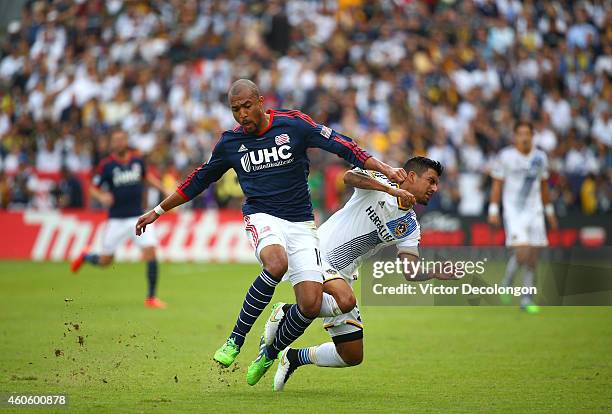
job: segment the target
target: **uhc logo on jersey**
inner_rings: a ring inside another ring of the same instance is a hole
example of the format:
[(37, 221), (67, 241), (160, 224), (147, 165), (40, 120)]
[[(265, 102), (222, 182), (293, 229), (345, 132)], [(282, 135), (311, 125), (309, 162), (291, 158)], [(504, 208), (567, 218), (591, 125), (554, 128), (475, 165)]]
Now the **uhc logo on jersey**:
[[(279, 147), (275, 147), (256, 150), (248, 152), (241, 157), (241, 164), (245, 172), (256, 171), (273, 167), (285, 165), (293, 162), (292, 153), (290, 152), (291, 148), (289, 145), (282, 145)], [(287, 141), (289, 138), (287, 135)]]
[(141, 181), (142, 174), (142, 170), (140, 165), (134, 162), (129, 170), (123, 170), (119, 167), (115, 167), (112, 171), (113, 177), (113, 185), (116, 187), (124, 185), (132, 185), (137, 183)]

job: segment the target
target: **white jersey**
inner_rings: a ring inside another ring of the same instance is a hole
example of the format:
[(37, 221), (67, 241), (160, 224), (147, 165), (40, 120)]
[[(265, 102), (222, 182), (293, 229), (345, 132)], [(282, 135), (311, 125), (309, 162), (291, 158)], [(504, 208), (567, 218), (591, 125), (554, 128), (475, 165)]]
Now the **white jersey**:
[(530, 153), (525, 156), (514, 147), (507, 147), (500, 152), (495, 166), (491, 174), (494, 178), (504, 180), (502, 199), (505, 217), (526, 214), (543, 214), (543, 208), (541, 196), (541, 180), (548, 178), (548, 160), (545, 152), (534, 147)]
[[(418, 248), (420, 237), (420, 228), (414, 211), (403, 207), (399, 199), (383, 192), (356, 188), (353, 194), (344, 207), (335, 213), (325, 222), (321, 225), (318, 231), (323, 261), (345, 276), (354, 275), (364, 259), (370, 257), (382, 248), (391, 245), (397, 245), (399, 252), (405, 252), (418, 255)], [(357, 171), (368, 174), (387, 185), (394, 185), (383, 174), (357, 169)]]

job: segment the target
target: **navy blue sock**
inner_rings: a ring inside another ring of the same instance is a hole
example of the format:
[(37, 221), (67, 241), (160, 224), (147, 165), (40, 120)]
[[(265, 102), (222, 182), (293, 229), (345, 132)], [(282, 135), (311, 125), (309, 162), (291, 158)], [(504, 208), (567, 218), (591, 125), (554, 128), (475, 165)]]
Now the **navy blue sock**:
[(314, 320), (307, 317), (302, 313), (297, 304), (292, 304), (285, 315), (278, 329), (273, 343), (266, 348), (266, 353), (269, 359), (275, 359), (280, 351), (287, 347), (303, 334), (306, 329), (312, 322)]
[(246, 337), (252, 326), (267, 305), (271, 300), (276, 286), (279, 283), (264, 269), (258, 277), (254, 281), (248, 291), (239, 315), (230, 337), (239, 346), (243, 345)]
[(84, 256), (84, 261), (93, 265), (98, 265), (99, 263), (99, 255), (97, 254), (93, 254), (89, 253)]
[(304, 365), (311, 364), (313, 363), (310, 357), (310, 352), (311, 348), (307, 348), (295, 349), (290, 348), (287, 353), (287, 357), (291, 362), (293, 366), (298, 367)]
[(158, 275), (158, 265), (157, 260), (152, 260), (147, 262), (147, 267), (148, 289), (148, 297), (150, 298), (155, 297), (157, 283)]

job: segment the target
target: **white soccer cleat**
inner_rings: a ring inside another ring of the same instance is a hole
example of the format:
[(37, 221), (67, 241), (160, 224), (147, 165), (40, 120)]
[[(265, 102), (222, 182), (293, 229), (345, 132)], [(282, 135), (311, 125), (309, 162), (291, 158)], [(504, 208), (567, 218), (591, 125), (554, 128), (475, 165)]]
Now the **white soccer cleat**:
[(283, 307), (286, 304), (282, 302), (279, 302), (273, 305), (270, 316), (266, 322), (264, 330), (264, 342), (266, 346), (270, 346), (273, 342), (281, 322), (285, 315)]
[(279, 356), (279, 364), (276, 371), (274, 379), (273, 388), (274, 391), (283, 391), (285, 385), (291, 375), (297, 368), (296, 366), (293, 366), (287, 357), (287, 353), (292, 348), (285, 348)]

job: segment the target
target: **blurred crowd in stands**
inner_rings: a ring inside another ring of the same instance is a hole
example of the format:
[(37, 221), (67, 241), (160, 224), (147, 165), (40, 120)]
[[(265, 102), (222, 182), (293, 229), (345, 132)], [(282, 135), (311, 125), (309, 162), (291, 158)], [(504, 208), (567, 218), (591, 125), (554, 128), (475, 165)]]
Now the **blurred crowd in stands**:
[[(268, 107), (297, 109), (353, 138), (374, 155), (399, 166), (411, 155), (426, 155), (442, 162), (447, 169), (439, 195), (431, 202), (431, 208), (467, 216), (484, 215), (490, 181), (488, 173), (498, 150), (512, 143), (512, 126), (518, 119), (531, 121), (535, 127), (535, 144), (548, 153), (551, 171), (550, 182), (557, 213), (607, 214), (611, 212), (612, 148), (612, 8), (607, 0), (568, 1), (498, 0), (265, 1), (209, 0), (40, 0), (26, 2), (20, 19), (6, 26), (0, 40), (0, 208), (60, 208), (88, 206), (87, 189), (90, 171), (109, 152), (109, 131), (119, 127), (129, 132), (131, 145), (145, 155), (148, 165), (170, 190), (207, 157), (221, 132), (235, 125), (225, 95), (232, 80), (249, 77), (259, 85)], [(324, 213), (338, 209), (346, 195), (340, 176), (345, 166), (335, 157), (317, 150), (312, 153), (311, 187), (314, 205)], [(241, 193), (234, 174), (230, 173), (191, 205), (195, 207), (240, 207)], [(150, 193), (149, 203), (157, 202), (158, 194)]]

